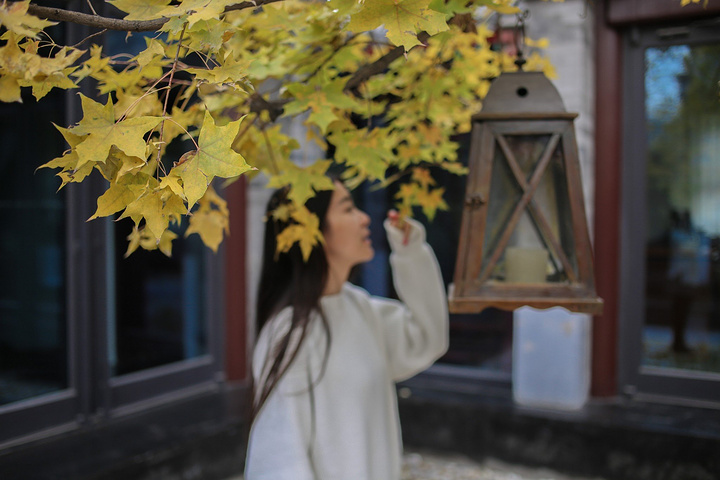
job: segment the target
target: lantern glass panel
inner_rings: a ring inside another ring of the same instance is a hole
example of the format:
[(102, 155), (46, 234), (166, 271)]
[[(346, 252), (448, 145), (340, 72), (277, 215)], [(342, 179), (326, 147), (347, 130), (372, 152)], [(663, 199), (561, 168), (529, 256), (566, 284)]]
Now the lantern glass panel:
[(577, 266), (573, 237), (573, 229), (562, 149), (557, 142), (553, 142), (551, 134), (533, 135), (506, 135), (497, 140), (493, 161), (483, 248), (483, 266), (480, 276), (481, 283), (485, 281), (511, 283), (567, 283), (576, 278)]

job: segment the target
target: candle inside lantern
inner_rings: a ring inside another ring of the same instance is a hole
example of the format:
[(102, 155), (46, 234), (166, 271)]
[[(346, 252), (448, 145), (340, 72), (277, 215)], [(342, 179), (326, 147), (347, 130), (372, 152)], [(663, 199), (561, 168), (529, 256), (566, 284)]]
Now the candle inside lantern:
[(548, 253), (545, 249), (539, 248), (508, 247), (505, 252), (506, 281), (510, 283), (543, 283), (546, 281), (547, 271)]

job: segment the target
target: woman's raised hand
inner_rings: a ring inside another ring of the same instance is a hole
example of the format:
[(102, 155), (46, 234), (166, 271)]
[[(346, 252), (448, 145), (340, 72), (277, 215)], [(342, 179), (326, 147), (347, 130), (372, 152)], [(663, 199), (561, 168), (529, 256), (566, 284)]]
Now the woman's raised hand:
[(387, 217), (390, 222), (389, 224), (403, 232), (403, 245), (407, 245), (409, 237), (411, 230), (411, 226), (404, 219), (396, 210), (388, 210)]

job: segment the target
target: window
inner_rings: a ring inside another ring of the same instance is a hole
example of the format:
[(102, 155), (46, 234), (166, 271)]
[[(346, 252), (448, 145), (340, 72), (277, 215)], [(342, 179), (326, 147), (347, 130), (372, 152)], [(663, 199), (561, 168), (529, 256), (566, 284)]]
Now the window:
[(646, 29), (633, 36), (639, 41), (627, 44), (627, 79), (626, 124), (629, 132), (625, 144), (625, 225), (624, 238), (625, 248), (622, 303), (623, 353), (630, 366), (623, 376), (631, 391), (668, 396), (674, 391), (686, 391), (688, 397), (720, 402), (720, 211), (716, 208), (720, 201), (720, 38), (716, 30), (699, 24), (672, 28)]
[(44, 436), (46, 431), (60, 432), (95, 424), (177, 398), (216, 389), (222, 378), (222, 253), (214, 254), (194, 235), (184, 239), (185, 225), (178, 226), (171, 259), (158, 252), (137, 251), (124, 259), (131, 222), (102, 219), (86, 222), (96, 209), (96, 198), (108, 187), (99, 176), (91, 175), (84, 183), (68, 185), (58, 193), (57, 170), (36, 168), (62, 154), (66, 147), (62, 136), (51, 124), (66, 125), (79, 120), (79, 100), (75, 92), (53, 91), (37, 104), (29, 93), (21, 104), (0, 103), (0, 134), (4, 151), (0, 157), (0, 364), (0, 446), (4, 447)]

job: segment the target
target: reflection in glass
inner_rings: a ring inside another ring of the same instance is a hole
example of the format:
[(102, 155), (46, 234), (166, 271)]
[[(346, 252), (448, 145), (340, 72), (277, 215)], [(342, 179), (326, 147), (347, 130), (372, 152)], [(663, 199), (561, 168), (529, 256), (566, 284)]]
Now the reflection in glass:
[(682, 45), (646, 49), (645, 99), (647, 151), (647, 172), (646, 307), (643, 334), (643, 365), (720, 373), (720, 208), (720, 106), (717, 81), (720, 68), (720, 44), (694, 46)]
[(205, 266), (203, 258), (205, 248), (197, 235), (182, 238), (187, 219), (183, 220), (182, 228), (173, 242), (172, 257), (167, 257), (159, 251), (146, 251), (139, 248), (127, 258), (123, 257), (128, 245), (126, 238), (132, 229), (133, 222), (126, 219), (114, 224), (116, 253), (114, 278), (116, 306), (110, 317), (109, 334), (109, 361), (113, 375), (121, 375), (198, 357), (207, 353), (207, 317), (205, 313)]
[(60, 390), (68, 387), (65, 248), (65, 210), (64, 191), (55, 193), (60, 183), (51, 170), (34, 171), (38, 166), (50, 160), (65, 148), (62, 138), (49, 121), (62, 124), (63, 96), (54, 92), (37, 105), (31, 97), (24, 99), (24, 105), (0, 103), (0, 142), (4, 151), (0, 157), (0, 274), (0, 406)]

